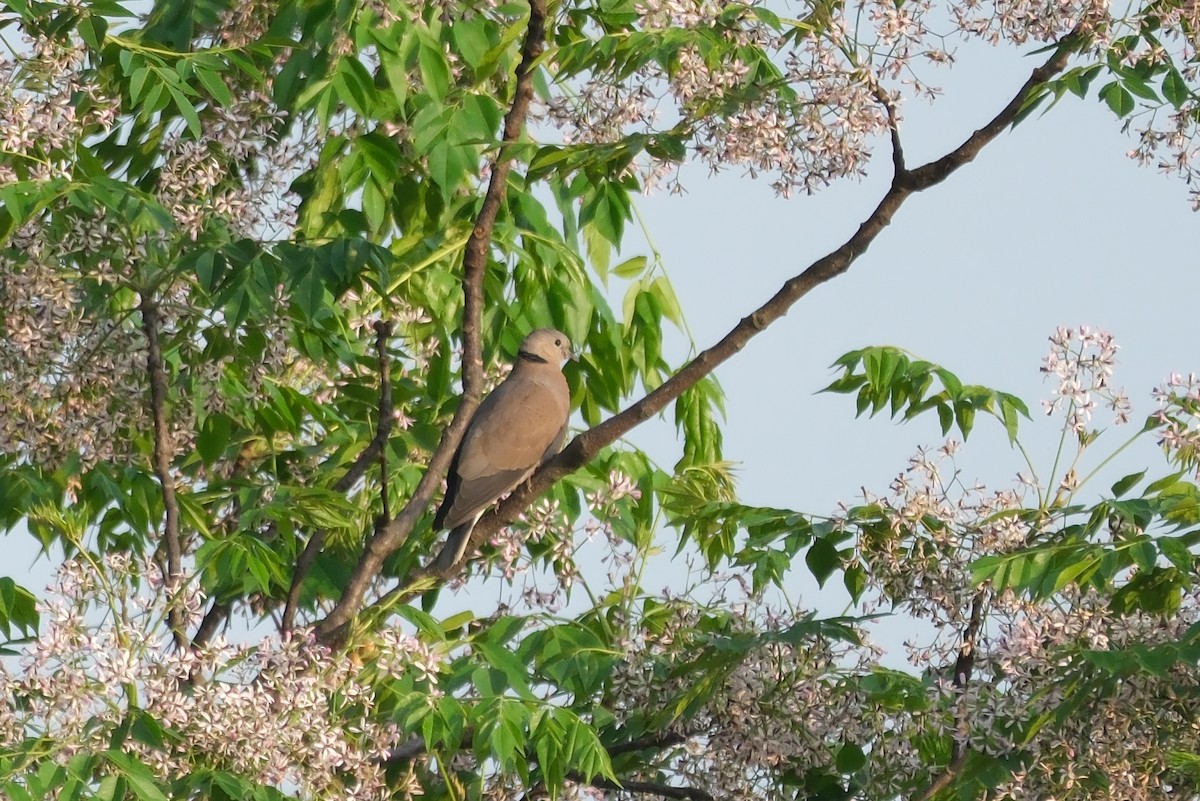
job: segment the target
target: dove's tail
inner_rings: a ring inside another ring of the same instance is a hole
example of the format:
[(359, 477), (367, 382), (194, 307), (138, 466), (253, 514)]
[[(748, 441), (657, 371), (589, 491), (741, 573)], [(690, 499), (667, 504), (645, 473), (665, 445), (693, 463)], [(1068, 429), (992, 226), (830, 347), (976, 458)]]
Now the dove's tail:
[(433, 569), (439, 572), (447, 571), (455, 565), (462, 557), (468, 544), (471, 532), (478, 516), (450, 530), (443, 548), (434, 560), (432, 564)]

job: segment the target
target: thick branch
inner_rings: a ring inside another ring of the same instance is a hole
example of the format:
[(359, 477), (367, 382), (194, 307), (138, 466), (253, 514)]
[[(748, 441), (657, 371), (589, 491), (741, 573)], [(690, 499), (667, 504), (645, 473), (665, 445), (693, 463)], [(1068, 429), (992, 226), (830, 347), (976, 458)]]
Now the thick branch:
[(508, 177), (512, 165), (511, 150), (523, 132), (533, 96), (534, 63), (542, 51), (545, 39), (546, 0), (530, 0), (530, 16), (523, 45), (521, 61), (517, 69), (514, 95), (511, 106), (504, 119), (501, 145), (492, 168), (486, 192), (470, 237), (465, 247), (463, 285), (464, 294), (462, 375), (464, 400), (471, 399), (470, 414), (478, 402), (483, 382), (481, 335), (483, 303), (483, 279), (490, 256), (494, 226), (506, 193)]
[(463, 290), (464, 294), (462, 378), (463, 394), (451, 424), (447, 427), (413, 496), (394, 519), (377, 529), (369, 541), (336, 606), (315, 628), (318, 638), (328, 644), (339, 639), (348, 623), (361, 606), (366, 590), (379, 574), (385, 559), (399, 548), (430, 504), (447, 470), (468, 423), (479, 403), (483, 382), (481, 335), (483, 298), (483, 279), (489, 259), (493, 229), (502, 204), (511, 167), (512, 147), (522, 135), (532, 99), (534, 65), (544, 46), (547, 0), (530, 0), (530, 16), (518, 68), (512, 105), (504, 119), (503, 140), (493, 164), (488, 186), (463, 257)]
[(714, 801), (713, 796), (703, 790), (697, 788), (673, 786), (655, 782), (630, 780), (614, 781), (598, 777), (589, 782), (579, 775), (573, 773), (568, 775), (569, 779), (581, 784), (587, 784), (598, 789), (618, 791), (622, 791), (633, 794), (644, 794), (673, 799), (684, 799), (688, 801)]
[[(686, 738), (679, 734), (667, 732), (647, 736), (633, 740), (615, 744), (607, 747), (610, 759), (629, 753), (648, 750), (658, 751), (684, 742)], [(386, 757), (380, 760), (381, 764), (389, 765), (409, 762), (424, 754), (428, 750), (423, 736), (417, 735), (406, 742), (393, 748)], [(463, 748), (470, 748), (473, 733), (469, 730), (463, 735)]]
[(193, 650), (198, 650), (208, 643), (228, 618), (233, 606), (229, 603), (214, 601), (212, 605), (201, 621), (193, 638), (191, 646)]
[(166, 415), (167, 395), (167, 382), (159, 335), (161, 320), (157, 305), (147, 297), (143, 297), (139, 308), (142, 316), (143, 330), (147, 340), (147, 371), (149, 380), (154, 434), (153, 445), (154, 470), (160, 482), (164, 508), (164, 522), (162, 541), (166, 562), (163, 579), (168, 597), (168, 621), (177, 648), (182, 650), (188, 642), (178, 598), (182, 576), (182, 553), (176, 485), (171, 470), (173, 448)]
[[(376, 430), (372, 439), (341, 478), (333, 486), (335, 492), (347, 493), (362, 476), (369, 465), (383, 454), (394, 423), (390, 359), (387, 345), (393, 329), (392, 321), (375, 321), (376, 347), (380, 378), (380, 397)], [(282, 633), (287, 634), (291, 632), (299, 601), (302, 584), (317, 556), (323, 548), (326, 537), (324, 529), (313, 533), (296, 563), (282, 616), (280, 627)], [(386, 505), (386, 474), (381, 480)]]
[(1039, 67), (1033, 70), (1030, 76), (1010, 102), (989, 122), (975, 132), (960, 146), (941, 158), (908, 172), (910, 186), (915, 191), (920, 191), (940, 183), (959, 168), (973, 160), (985, 146), (1012, 124), (1034, 90), (1065, 68), (1068, 58), (1082, 45), (1083, 35), (1074, 31), (1062, 38), (1049, 59)]
[(646, 750), (658, 751), (671, 746), (682, 744), (687, 739), (682, 735), (670, 732), (664, 732), (613, 745), (606, 748), (611, 758), (628, 753)]

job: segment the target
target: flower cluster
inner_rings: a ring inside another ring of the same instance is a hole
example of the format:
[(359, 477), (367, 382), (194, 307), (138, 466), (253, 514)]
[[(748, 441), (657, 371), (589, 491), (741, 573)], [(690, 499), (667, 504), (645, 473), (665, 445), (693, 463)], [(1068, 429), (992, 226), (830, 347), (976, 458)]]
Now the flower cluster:
[(1013, 513), (1024, 507), (1024, 487), (991, 492), (981, 483), (964, 483), (954, 458), (959, 444), (951, 439), (934, 453), (921, 448), (909, 461), (908, 468), (892, 482), (889, 495), (878, 499), (868, 494), (866, 500), (887, 523), (887, 530), (859, 538), (859, 556), (868, 567), (869, 583), (882, 601), (935, 624), (946, 636), (939, 639), (943, 647), (925, 652), (920, 660), (926, 663), (944, 657), (956, 647), (957, 628), (966, 620), (974, 593), (970, 580), (970, 564), (981, 556), (1008, 552), (1024, 544), (1030, 530), (1027, 521)]
[(6, 702), (0, 710), (0, 749), (15, 747), (24, 737), (46, 733), (54, 738), (57, 758), (65, 760), (76, 752), (108, 749), (113, 734), (135, 708), (149, 715), (173, 735), (157, 747), (129, 739), (123, 744), (166, 782), (202, 768), (226, 770), (263, 784), (298, 788), (300, 798), (393, 799), (394, 788), (385, 785), (381, 760), (402, 738), (393, 723), (377, 720), (373, 677), (394, 677), (408, 673), (433, 686), (442, 660), (424, 644), (400, 632), (383, 631), (371, 645), (369, 670), (353, 659), (333, 659), (327, 650), (302, 634), (290, 639), (267, 638), (254, 645), (215, 640), (196, 650), (172, 651), (163, 624), (165, 603), (182, 603), (187, 626), (198, 624), (204, 599), (191, 585), (174, 594), (160, 584), (156, 565), (110, 554), (101, 564), (77, 560), (65, 561), (43, 604), (44, 632), (25, 652), (18, 669), (6, 669), (0, 676)]
[(80, 277), (60, 268), (44, 237), (23, 234), (17, 238), (23, 248), (0, 253), (0, 378), (0, 406), (7, 411), (0, 419), (0, 452), (24, 455), (36, 454), (43, 464), (54, 465), (76, 453), (85, 465), (124, 458), (130, 445), (126, 431), (145, 429), (145, 377), (142, 334), (134, 324), (118, 318), (97, 319), (86, 312)]
[(1035, 603), (1008, 595), (999, 599), (993, 614), (1000, 623), (999, 635), (989, 653), (983, 655), (981, 680), (970, 688), (970, 745), (993, 755), (1029, 754), (1037, 756), (997, 789), (997, 798), (1018, 801), (1046, 798), (1144, 801), (1172, 797), (1171, 778), (1165, 769), (1164, 758), (1170, 750), (1195, 751), (1200, 745), (1200, 727), (1188, 700), (1200, 690), (1200, 671), (1186, 661), (1164, 662), (1162, 672), (1139, 671), (1118, 680), (1087, 658), (1090, 652), (1133, 659), (1134, 649), (1143, 654), (1173, 646), (1188, 637), (1188, 629), (1200, 621), (1200, 594), (1187, 592), (1178, 611), (1169, 616), (1140, 612), (1116, 613), (1105, 596), (1068, 588), (1058, 604)]
[[(863, 741), (872, 724), (860, 691), (844, 678), (862, 669), (875, 652), (820, 638), (793, 645), (770, 637), (797, 622), (791, 615), (745, 605), (724, 619), (729, 631), (709, 636), (700, 632), (712, 629), (702, 623), (702, 609), (666, 598), (670, 617), (656, 618), (655, 629), (636, 632), (624, 648), (626, 655), (613, 676), (614, 714), (645, 719), (662, 714), (694, 691), (697, 677), (682, 670), (674, 679), (664, 679), (673, 665), (697, 659), (713, 641), (753, 634), (762, 635), (724, 679), (707, 686), (703, 697), (695, 699), (698, 709), (690, 718), (677, 720), (672, 731), (685, 742), (671, 753), (669, 762), (672, 772), (715, 797), (744, 798), (769, 796), (777, 776), (784, 771), (798, 774), (830, 764), (842, 743)], [(719, 648), (697, 663), (715, 667)]]
[(979, 0), (965, 0), (949, 6), (956, 25), (962, 33), (980, 38), (994, 45), (1002, 41), (1020, 45), (1029, 42), (1052, 42), (1074, 30), (1103, 36), (1105, 24), (1111, 19), (1108, 0), (1069, 0), (1062, 2), (1055, 0), (998, 0), (994, 2)]
[(163, 146), (164, 163), (158, 177), (156, 196), (189, 238), (195, 240), (213, 218), (229, 226), (235, 236), (267, 238), (286, 234), (294, 228), (295, 199), (290, 192), (291, 181), (309, 166), (307, 142), (280, 140), (278, 132), (283, 122), (282, 113), (265, 97), (244, 93), (235, 105), (214, 108), (204, 119), (202, 136), (196, 140), (177, 135)]
[[(1200, 122), (1200, 104), (1190, 100), (1181, 104), (1177, 109), (1155, 110), (1143, 116), (1143, 121), (1137, 128), (1136, 145), (1126, 154), (1142, 166), (1154, 166), (1162, 173), (1182, 178), (1188, 187), (1194, 210), (1200, 211), (1200, 147)], [(1188, 80), (1195, 82), (1197, 76), (1195, 65), (1187, 68)]]
[[(869, 155), (869, 139), (887, 129), (887, 113), (876, 103), (872, 76), (847, 60), (836, 42), (820, 36), (804, 37), (796, 46), (763, 23), (752, 11), (757, 2), (749, 4), (732, 20), (728, 3), (681, 0), (643, 0), (638, 6), (640, 27), (649, 34), (683, 29), (695, 34), (695, 43), (675, 48), (669, 63), (648, 62), (620, 79), (598, 71), (566, 94), (549, 99), (542, 113), (545, 119), (562, 130), (564, 142), (612, 142), (636, 128), (651, 130), (660, 116), (684, 119), (694, 130), (695, 156), (713, 172), (741, 166), (750, 176), (769, 175), (776, 193), (787, 196), (797, 191), (810, 193), (837, 178), (862, 175)], [(751, 54), (775, 54), (786, 66), (785, 89), (755, 76), (763, 70)], [(656, 161), (639, 166), (647, 190), (675, 166), (666, 162)], [(714, 107), (729, 107), (728, 113), (712, 114)]]
[(1158, 441), (1172, 460), (1186, 469), (1195, 469), (1200, 476), (1200, 379), (1194, 373), (1186, 376), (1177, 373), (1171, 375), (1163, 384), (1155, 388), (1153, 395), (1160, 409), (1153, 416), (1157, 423)]
[(22, 36), (22, 55), (0, 55), (0, 186), (20, 179), (42, 180), (65, 175), (76, 145), (84, 136), (106, 133), (116, 121), (119, 103), (99, 87), (85, 69), (86, 50), (82, 43)]
[[(0, 253), (0, 405), (9, 411), (0, 422), (0, 451), (37, 459), (51, 467), (75, 457), (87, 468), (99, 462), (124, 462), (135, 456), (139, 431), (147, 430), (145, 342), (136, 305), (146, 284), (158, 286), (164, 340), (189, 327), (224, 327), (195, 308), (191, 277), (161, 281), (179, 237), (194, 238), (212, 225), (224, 236), (251, 237), (275, 235), (293, 228), (293, 200), (287, 187), (307, 163), (302, 154), (312, 149), (304, 134), (282, 137), (283, 120), (266, 97), (243, 92), (227, 108), (212, 104), (201, 110), (201, 136), (192, 140), (170, 127), (155, 166), (154, 197), (175, 218), (158, 229), (147, 225), (156, 215), (138, 213), (139, 194), (131, 192), (131, 218), (123, 218), (110, 203), (87, 203), (87, 185), (74, 201), (55, 194), (43, 212), (17, 227)], [(0, 57), (0, 185), (21, 178), (35, 185), (56, 176), (88, 138), (106, 134), (119, 120), (119, 105), (94, 84), (95, 72), (84, 43), (63, 37), (26, 39), (20, 56)], [(183, 379), (177, 384), (193, 392), (197, 404), (173, 403), (169, 420), (175, 445), (185, 448), (193, 438), (196, 409), (219, 410), (227, 399), (217, 386), (229, 360), (199, 358), (200, 338), (181, 335)], [(269, 332), (260, 371), (238, 377), (253, 392), (265, 372), (279, 376), (288, 359), (286, 335)]]
[(1053, 399), (1042, 402), (1047, 415), (1064, 410), (1071, 428), (1081, 440), (1086, 439), (1098, 399), (1112, 410), (1114, 424), (1128, 423), (1131, 406), (1124, 390), (1113, 390), (1111, 383), (1118, 348), (1111, 334), (1084, 326), (1077, 328), (1059, 327), (1050, 338), (1051, 348), (1044, 361), (1042, 372), (1058, 379), (1058, 385), (1053, 391)]

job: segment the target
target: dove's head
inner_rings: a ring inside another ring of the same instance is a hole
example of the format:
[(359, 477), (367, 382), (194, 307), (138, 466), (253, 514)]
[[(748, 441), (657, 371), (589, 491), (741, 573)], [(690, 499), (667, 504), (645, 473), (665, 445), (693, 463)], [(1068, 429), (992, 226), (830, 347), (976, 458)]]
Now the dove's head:
[(533, 331), (525, 338), (520, 347), (518, 354), (521, 359), (537, 362), (544, 362), (559, 366), (567, 359), (572, 358), (571, 341), (561, 332), (555, 329), (544, 328)]

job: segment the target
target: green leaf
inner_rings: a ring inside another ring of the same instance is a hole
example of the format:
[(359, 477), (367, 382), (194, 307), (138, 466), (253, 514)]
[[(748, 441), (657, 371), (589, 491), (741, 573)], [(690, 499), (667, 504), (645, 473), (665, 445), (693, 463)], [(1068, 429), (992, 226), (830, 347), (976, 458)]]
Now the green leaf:
[(206, 465), (211, 465), (224, 454), (229, 445), (232, 431), (232, 421), (230, 417), (223, 413), (211, 414), (205, 418), (196, 439), (197, 452)]
[(418, 63), (425, 89), (434, 100), (440, 103), (445, 99), (450, 87), (451, 76), (448, 62), (439, 44), (435, 42), (429, 42), (423, 39), (418, 50)]
[(838, 751), (835, 762), (837, 770), (843, 774), (852, 774), (863, 768), (866, 764), (866, 756), (861, 747), (853, 743), (847, 742)]
[(640, 277), (645, 271), (648, 265), (648, 259), (644, 256), (635, 256), (612, 268), (612, 273), (618, 277), (626, 280)]
[(196, 109), (182, 91), (171, 85), (166, 86), (175, 104), (181, 115), (185, 120), (190, 131), (195, 138), (199, 139), (202, 134), (201, 123)]
[(150, 769), (136, 758), (121, 751), (110, 750), (104, 752), (103, 756), (117, 769), (126, 780), (135, 797), (141, 801), (168, 801), (167, 797), (158, 786)]
[(510, 651), (505, 648), (483, 641), (475, 641), (474, 648), (487, 663), (501, 672), (506, 680), (509, 687), (517, 692), (521, 696), (531, 700), (535, 697), (528, 683), (527, 667)]
[(1191, 90), (1182, 76), (1173, 65), (1168, 65), (1161, 87), (1163, 97), (1177, 109), (1181, 107), (1191, 96)]
[(1122, 86), (1114, 81), (1102, 87), (1099, 93), (1099, 97), (1104, 100), (1112, 111), (1121, 119), (1134, 111), (1135, 104), (1132, 95)]
[(151, 72), (150, 67), (142, 66), (135, 71), (129, 82), (128, 89), (130, 101), (136, 104), (141, 97), (145, 87), (147, 79)]
[(669, 320), (681, 331), (685, 331), (684, 315), (673, 287), (667, 278), (659, 274), (650, 284), (649, 291), (658, 299), (663, 315)]
[(347, 58), (339, 61), (337, 70), (333, 76), (333, 86), (337, 91), (339, 99), (360, 115), (367, 117), (373, 115), (375, 90), (371, 76), (357, 59)]
[(840, 558), (837, 548), (825, 538), (816, 538), (808, 550), (805, 557), (806, 564), (820, 586), (824, 586), (825, 582), (840, 565)]
[(963, 401), (955, 401), (955, 417), (960, 431), (965, 439), (967, 439), (973, 427), (975, 414), (975, 409), (969, 402)]
[(844, 570), (843, 575), (843, 582), (845, 587), (850, 595), (852, 600), (856, 603), (860, 600), (866, 587), (867, 575), (865, 570), (861, 564), (853, 564)]
[(485, 16), (479, 15), (473, 17), (456, 20), (450, 29), (455, 44), (467, 65), (476, 70), (484, 63), (491, 45), (486, 29), (493, 24)]
[(1115, 498), (1119, 498), (1127, 492), (1134, 486), (1141, 481), (1146, 474), (1146, 469), (1139, 472), (1127, 475), (1120, 479), (1112, 485), (1111, 490)]
[(14, 629), (28, 636), (36, 635), (39, 622), (36, 598), (31, 592), (15, 582), (11, 577), (0, 577), (0, 629), (6, 638), (11, 638)]
[(381, 231), (387, 218), (387, 202), (384, 191), (380, 186), (379, 182), (374, 178), (369, 178), (363, 186), (362, 195), (362, 201), (363, 211), (373, 231)]
[(103, 47), (108, 25), (107, 19), (98, 14), (88, 14), (81, 22), (78, 27), (79, 34), (86, 44), (94, 51), (99, 52)]
[(225, 107), (231, 106), (233, 101), (231, 91), (219, 73), (210, 69), (197, 68), (196, 73), (197, 77), (218, 105)]
[(1130, 74), (1125, 74), (1122, 78), (1122, 86), (1128, 91), (1134, 95), (1155, 103), (1161, 102), (1156, 92), (1140, 78)]
[(1190, 547), (1179, 538), (1163, 537), (1156, 540), (1159, 551), (1175, 566), (1186, 574), (1191, 574), (1195, 562), (1195, 557), (1191, 551)]

